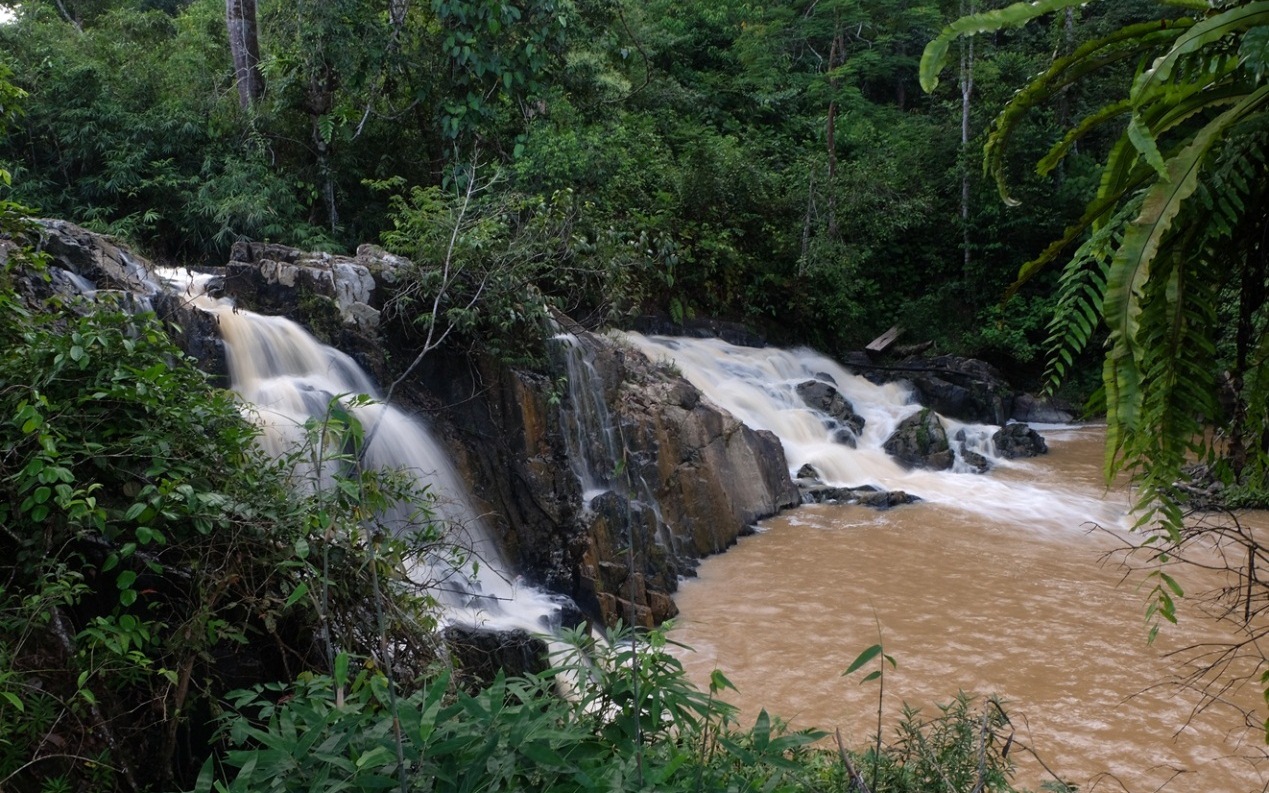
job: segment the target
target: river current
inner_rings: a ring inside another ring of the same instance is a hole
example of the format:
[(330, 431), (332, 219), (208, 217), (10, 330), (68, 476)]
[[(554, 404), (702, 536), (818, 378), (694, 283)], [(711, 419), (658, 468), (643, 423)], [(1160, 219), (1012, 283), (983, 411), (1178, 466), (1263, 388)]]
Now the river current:
[[(1148, 645), (1141, 574), (1127, 572), (1112, 551), (1123, 546), (1123, 533), (1065, 521), (1066, 509), (1037, 512), (1030, 521), (996, 520), (978, 510), (924, 502), (879, 512), (856, 506), (807, 505), (765, 522), (758, 533), (701, 565), (698, 578), (685, 582), (677, 599), (682, 612), (672, 636), (695, 649), (682, 657), (691, 675), (703, 686), (717, 667), (740, 688), (731, 698), (751, 720), (762, 706), (800, 727), (840, 728), (854, 746), (874, 735), (878, 688), (840, 675), (860, 651), (881, 639), (898, 664), (886, 677), (885, 732), (891, 730), (905, 702), (929, 712), (961, 691), (1001, 696), (1022, 743), (1035, 749), (1047, 765), (1084, 791), (1254, 791), (1269, 783), (1257, 686), (1248, 683), (1195, 714), (1201, 695), (1174, 683), (1180, 663), (1168, 653), (1193, 643), (1228, 636), (1189, 604), (1182, 604), (1179, 626), (1165, 626), (1153, 645)], [(1123, 493), (1103, 490), (1099, 472), (1103, 432), (1097, 428), (1046, 430), (1050, 455), (987, 474), (1004, 482), (1122, 503)], [(1020, 782), (1036, 789), (1048, 776), (1033, 758), (1015, 750)], [(1205, 574), (1175, 570), (1185, 586), (1200, 589)]]
[[(756, 429), (770, 430), (780, 438), (791, 473), (810, 470), (827, 485), (903, 490), (923, 500), (882, 512), (851, 505), (803, 506), (771, 519), (725, 554), (706, 559), (676, 597), (681, 613), (672, 637), (696, 650), (682, 657), (691, 675), (703, 687), (716, 667), (740, 688), (731, 698), (750, 721), (762, 707), (800, 727), (837, 728), (857, 747), (875, 735), (878, 685), (841, 675), (862, 650), (880, 641), (898, 664), (885, 678), (883, 738), (890, 739), (905, 702), (929, 714), (960, 691), (1003, 698), (1019, 744), (1035, 750), (1045, 765), (1082, 791), (1184, 791), (1234, 793), (1266, 789), (1269, 779), (1257, 663), (1264, 654), (1252, 644), (1249, 661), (1222, 668), (1203, 690), (1177, 685), (1196, 646), (1218, 646), (1247, 637), (1233, 624), (1214, 621), (1195, 596), (1180, 600), (1178, 626), (1165, 625), (1153, 645), (1147, 642), (1147, 599), (1152, 582), (1121, 551), (1138, 545), (1124, 485), (1106, 488), (1101, 472), (1104, 429), (1093, 426), (1041, 426), (1050, 454), (1026, 460), (1001, 459), (991, 438), (996, 428), (942, 418), (958, 459), (950, 471), (904, 470), (881, 447), (900, 422), (922, 408), (902, 384), (875, 385), (813, 351), (741, 348), (721, 341), (630, 335), (628, 340), (654, 359), (671, 361), (703, 393)], [(810, 407), (800, 396), (808, 381), (832, 385), (866, 422), (842, 444), (842, 424)], [(1192, 595), (1225, 584), (1216, 571), (1173, 564), (1168, 570)], [(1035, 789), (1051, 777), (1025, 750), (1016, 749), (1019, 784)], [(992, 461), (988, 474), (973, 473), (964, 458), (971, 449)], [(1265, 516), (1242, 516), (1265, 526)]]

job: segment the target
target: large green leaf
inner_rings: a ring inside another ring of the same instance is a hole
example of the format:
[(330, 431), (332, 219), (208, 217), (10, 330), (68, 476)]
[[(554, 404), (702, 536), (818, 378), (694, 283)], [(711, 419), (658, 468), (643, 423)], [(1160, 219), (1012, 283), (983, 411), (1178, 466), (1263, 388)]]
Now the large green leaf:
[(924, 92), (932, 92), (938, 83), (938, 76), (946, 64), (948, 50), (952, 41), (962, 36), (995, 31), (1003, 28), (1020, 26), (1035, 18), (1054, 11), (1086, 4), (1089, 0), (1035, 0), (1035, 2), (1019, 2), (1002, 9), (964, 16), (949, 25), (925, 47), (920, 64), (920, 82)]
[(1141, 213), (1130, 226), (1112, 264), (1104, 309), (1115, 353), (1121, 352), (1134, 346), (1140, 308), (1139, 299), (1150, 272), (1151, 265), (1173, 221), (1195, 189), (1207, 154), (1231, 126), (1257, 111), (1269, 101), (1269, 86), (1264, 86), (1210, 122), (1195, 134), (1188, 145), (1166, 162), (1167, 178), (1159, 180), (1150, 187), (1143, 201)]
[(1142, 74), (1135, 82), (1132, 91), (1132, 98), (1139, 104), (1149, 101), (1151, 94), (1167, 82), (1178, 65), (1184, 58), (1229, 35), (1261, 25), (1269, 24), (1269, 0), (1260, 1), (1238, 6), (1200, 21), (1180, 36), (1166, 54), (1157, 59), (1151, 68)]
[[(1034, 79), (1011, 99), (993, 123), (984, 148), (984, 171), (995, 179), (1001, 197), (1009, 206), (1018, 204), (1009, 195), (1005, 177), (1004, 155), (1013, 132), (1031, 109), (1051, 99), (1065, 88), (1080, 81), (1090, 74), (1107, 66), (1169, 44), (1182, 32), (1190, 20), (1178, 20), (1176, 24), (1162, 30), (1157, 22), (1130, 25), (1102, 38), (1083, 44), (1070, 54), (1058, 59), (1043, 73)], [(1094, 127), (1119, 114), (1098, 111), (1068, 135), (1064, 146), (1056, 147), (1049, 153), (1055, 162), (1068, 150), (1070, 145)]]

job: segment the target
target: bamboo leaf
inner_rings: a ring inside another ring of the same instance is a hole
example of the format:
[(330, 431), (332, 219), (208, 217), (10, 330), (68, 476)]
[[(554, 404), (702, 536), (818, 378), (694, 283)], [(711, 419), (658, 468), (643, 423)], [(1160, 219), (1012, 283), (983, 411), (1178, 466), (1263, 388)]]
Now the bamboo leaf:
[(882, 644), (874, 644), (861, 652), (841, 676), (848, 676), (882, 653)]

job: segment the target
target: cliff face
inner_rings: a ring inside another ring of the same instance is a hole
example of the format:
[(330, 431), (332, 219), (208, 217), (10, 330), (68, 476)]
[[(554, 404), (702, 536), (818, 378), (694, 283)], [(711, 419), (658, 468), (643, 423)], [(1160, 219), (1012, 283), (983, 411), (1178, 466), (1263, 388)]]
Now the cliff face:
[[(771, 434), (755, 432), (707, 401), (685, 380), (616, 340), (579, 331), (572, 338), (595, 375), (583, 385), (602, 408), (603, 426), (580, 426), (578, 382), (562, 395), (559, 385), (570, 371), (561, 358), (540, 372), (511, 368), (488, 356), (470, 356), (445, 348), (429, 354), (396, 391), (393, 400), (426, 415), (447, 444), (513, 566), (533, 582), (574, 598), (584, 611), (604, 622), (656, 623), (676, 614), (672, 596), (679, 575), (690, 573), (700, 557), (726, 549), (757, 520), (799, 502), (779, 442)], [(394, 379), (413, 356), (380, 315), (405, 261), (367, 245), (353, 257), (311, 254), (276, 245), (238, 244), (214, 286), (244, 309), (283, 315), (304, 325), (320, 339), (349, 353), (382, 383)], [(55, 267), (124, 289), (150, 265), (104, 238), (65, 223), (48, 222), (45, 243)], [(173, 322), (176, 338), (206, 369), (223, 376), (224, 356), (214, 321), (185, 305), (180, 297), (148, 290), (155, 311)], [(580, 480), (586, 467), (600, 470), (601, 487), (584, 494)], [(602, 454), (581, 453), (578, 437), (607, 438)]]

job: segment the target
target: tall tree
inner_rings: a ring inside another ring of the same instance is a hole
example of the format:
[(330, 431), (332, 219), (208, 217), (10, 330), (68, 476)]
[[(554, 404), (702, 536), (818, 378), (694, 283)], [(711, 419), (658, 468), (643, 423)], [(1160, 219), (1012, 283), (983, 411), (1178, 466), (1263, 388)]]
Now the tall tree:
[(249, 109), (264, 93), (263, 77), (260, 68), (260, 55), (256, 7), (256, 0), (226, 0), (226, 22), (240, 104), (243, 110)]

